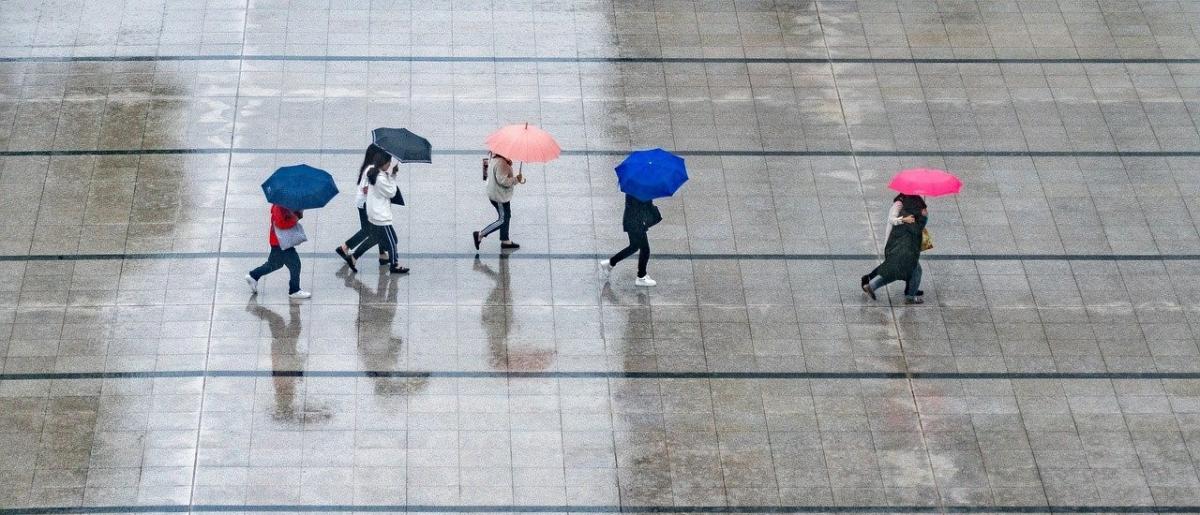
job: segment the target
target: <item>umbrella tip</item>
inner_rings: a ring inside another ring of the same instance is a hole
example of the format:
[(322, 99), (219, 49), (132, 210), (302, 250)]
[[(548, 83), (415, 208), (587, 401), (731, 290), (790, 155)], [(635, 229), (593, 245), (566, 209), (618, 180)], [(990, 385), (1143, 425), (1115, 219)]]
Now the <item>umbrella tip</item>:
[(528, 129), (529, 123), (527, 122), (525, 122), (524, 127), (526, 129)]

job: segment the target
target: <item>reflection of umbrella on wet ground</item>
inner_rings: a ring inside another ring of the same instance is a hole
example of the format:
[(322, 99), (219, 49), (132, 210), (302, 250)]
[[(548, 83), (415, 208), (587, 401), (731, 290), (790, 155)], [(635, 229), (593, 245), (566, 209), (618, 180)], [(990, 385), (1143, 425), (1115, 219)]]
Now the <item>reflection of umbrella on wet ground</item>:
[(405, 128), (377, 128), (372, 133), (374, 144), (387, 152), (402, 163), (431, 163), (431, 143), (426, 139), (413, 133)]
[(636, 151), (632, 153), (620, 164), (615, 168), (621, 191), (641, 200), (648, 201), (658, 198), (672, 196), (688, 179), (684, 159), (660, 148), (648, 150)]
[(319, 208), (324, 206), (339, 192), (331, 175), (324, 171), (304, 164), (278, 168), (261, 186), (268, 202), (296, 211)]
[(514, 161), (539, 163), (546, 162), (556, 159), (561, 153), (560, 147), (551, 135), (545, 131), (533, 125), (524, 123), (505, 126), (488, 136), (485, 141), (490, 151)]
[(954, 175), (942, 170), (923, 168), (903, 170), (893, 177), (888, 186), (892, 190), (908, 195), (931, 196), (938, 196), (959, 193), (963, 183)]

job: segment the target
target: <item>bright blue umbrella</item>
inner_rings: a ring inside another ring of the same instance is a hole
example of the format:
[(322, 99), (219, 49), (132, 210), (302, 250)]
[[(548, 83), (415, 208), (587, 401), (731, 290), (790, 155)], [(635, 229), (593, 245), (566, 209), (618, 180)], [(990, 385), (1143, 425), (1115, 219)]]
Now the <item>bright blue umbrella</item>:
[(637, 151), (632, 153), (620, 164), (615, 168), (621, 191), (644, 201), (652, 200), (656, 198), (672, 196), (688, 179), (684, 159), (660, 148)]
[(303, 164), (279, 168), (261, 185), (268, 202), (279, 205), (294, 211), (319, 208), (324, 206), (339, 192), (331, 175), (325, 171)]

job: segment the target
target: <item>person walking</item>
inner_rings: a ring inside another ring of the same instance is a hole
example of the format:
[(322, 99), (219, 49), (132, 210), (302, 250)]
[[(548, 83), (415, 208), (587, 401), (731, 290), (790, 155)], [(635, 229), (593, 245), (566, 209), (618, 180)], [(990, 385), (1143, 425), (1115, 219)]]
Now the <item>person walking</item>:
[(919, 262), (922, 242), (922, 232), (927, 222), (927, 210), (925, 202), (920, 196), (910, 195), (899, 195), (898, 199), (901, 204), (898, 215), (900, 223), (891, 226), (885, 245), (884, 260), (872, 273), (878, 273), (861, 286), (865, 294), (876, 301), (875, 291), (887, 284), (899, 280), (907, 281), (904, 292), (906, 304), (919, 304), (924, 301), (918, 295), (922, 272)]
[(487, 182), (487, 194), (489, 201), (497, 212), (497, 219), (486, 226), (480, 231), (473, 232), (473, 242), (476, 250), (479, 250), (482, 239), (499, 229), (501, 242), (501, 249), (517, 249), (521, 246), (510, 239), (509, 230), (511, 218), (511, 202), (515, 185), (524, 184), (525, 179), (521, 173), (514, 174), (512, 167), (512, 161), (502, 155), (493, 153), (484, 170), (484, 177)]
[(389, 272), (393, 274), (407, 274), (410, 269), (397, 265), (397, 238), (393, 227), (392, 200), (397, 194), (399, 190), (396, 182), (396, 174), (399, 167), (393, 167), (389, 170), (371, 167), (366, 173), (368, 188), (366, 202), (367, 217), (375, 232), (375, 239), (388, 256)]
[[(893, 227), (909, 222), (906, 217), (901, 215), (904, 197), (911, 196), (901, 193), (894, 198), (886, 218), (884, 237), (885, 246)], [(871, 279), (875, 278), (879, 272), (879, 267), (877, 267), (861, 278), (861, 285), (865, 287)], [(924, 291), (919, 289), (915, 291), (917, 297), (924, 296)], [(925, 202), (918, 196), (922, 203)]]
[(301, 262), (294, 245), (300, 242), (289, 242), (281, 247), (280, 240), (277, 234), (277, 230), (293, 230), (298, 226), (299, 220), (303, 218), (303, 211), (292, 211), (282, 206), (273, 204), (270, 209), (270, 215), (271, 223), (269, 231), (270, 252), (266, 262), (248, 273), (244, 278), (254, 294), (258, 293), (258, 282), (260, 278), (283, 267), (287, 268), (290, 276), (289, 281), (289, 297), (295, 299), (306, 299), (311, 297), (310, 293), (301, 289), (300, 284)]
[(623, 229), (627, 234), (629, 241), (629, 245), (608, 259), (600, 261), (600, 269), (606, 279), (616, 264), (635, 253), (639, 253), (636, 286), (653, 287), (657, 282), (647, 275), (647, 267), (650, 255), (650, 249), (647, 233), (648, 229), (659, 223), (662, 219), (661, 213), (651, 200), (644, 201), (626, 193), (623, 217)]
[[(355, 200), (360, 226), (359, 230), (334, 251), (346, 262), (351, 271), (357, 272), (357, 260), (371, 248), (379, 243), (375, 236), (375, 229), (367, 218), (366, 204), (368, 185), (366, 177), (368, 169), (387, 169), (392, 161), (391, 155), (372, 143), (367, 149), (356, 179)], [(379, 264), (384, 265), (390, 262), (389, 257), (385, 255), (380, 245)]]

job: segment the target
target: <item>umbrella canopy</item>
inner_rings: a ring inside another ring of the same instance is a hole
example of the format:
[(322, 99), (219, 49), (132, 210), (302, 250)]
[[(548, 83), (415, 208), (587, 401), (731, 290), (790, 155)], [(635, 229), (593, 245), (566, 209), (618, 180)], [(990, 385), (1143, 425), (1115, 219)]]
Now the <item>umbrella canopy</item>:
[(926, 196), (938, 196), (959, 193), (963, 183), (954, 175), (942, 170), (923, 168), (916, 168), (902, 171), (893, 177), (888, 187), (893, 190), (904, 194)]
[(430, 142), (426, 139), (413, 133), (405, 128), (385, 128), (376, 128), (372, 133), (374, 144), (387, 152), (402, 163), (431, 163), (431, 154), (432, 148)]
[(511, 160), (526, 162), (547, 162), (559, 157), (561, 150), (558, 144), (550, 134), (535, 126), (526, 123), (505, 126), (488, 136), (485, 142), (490, 150)]
[(338, 192), (332, 176), (325, 171), (303, 164), (279, 168), (261, 185), (267, 201), (295, 211), (324, 207)]
[(652, 200), (656, 198), (672, 196), (688, 179), (684, 159), (660, 148), (650, 150), (634, 151), (619, 165), (615, 168), (621, 191), (644, 201)]

